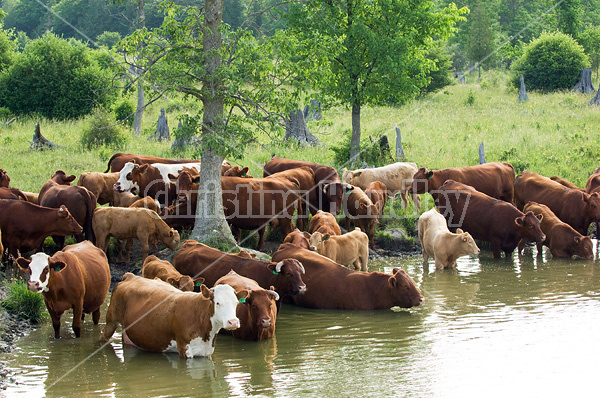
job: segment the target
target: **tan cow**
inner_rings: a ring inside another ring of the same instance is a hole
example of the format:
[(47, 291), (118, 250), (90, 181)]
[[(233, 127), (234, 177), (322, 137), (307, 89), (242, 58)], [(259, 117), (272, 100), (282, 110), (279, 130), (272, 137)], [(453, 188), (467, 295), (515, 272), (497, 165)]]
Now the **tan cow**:
[(100, 337), (100, 341), (108, 341), (114, 333), (119, 324), (123, 327), (123, 343), (132, 344), (143, 350), (155, 352), (178, 352), (181, 358), (190, 358), (201, 356), (210, 356), (214, 351), (215, 337), (221, 328), (232, 330), (239, 328), (239, 319), (235, 316), (238, 299), (248, 297), (248, 291), (244, 290), (236, 294), (231, 286), (227, 285), (216, 286), (209, 290), (205, 285), (201, 285), (201, 293), (183, 292), (159, 280), (145, 278), (126, 273), (121, 281), (112, 292), (111, 300), (106, 316), (106, 325)]
[(96, 196), (98, 204), (102, 205), (107, 204), (114, 205), (115, 197), (115, 193), (113, 189), (113, 186), (119, 178), (119, 172), (109, 173), (87, 172), (79, 175), (77, 185), (85, 187)]
[[(93, 220), (93, 228), (95, 232), (98, 246), (106, 252), (108, 248), (109, 238), (111, 235), (118, 240), (134, 238), (140, 241), (142, 248), (142, 262), (148, 257), (149, 243), (159, 241), (172, 250), (174, 250), (178, 247), (180, 240), (179, 234), (176, 230), (171, 228), (153, 211), (142, 208), (134, 208), (104, 207), (95, 209)], [(129, 262), (131, 245), (129, 240), (126, 249), (126, 261)], [(119, 252), (117, 262), (122, 261), (121, 253)]]
[(369, 254), (369, 239), (367, 235), (358, 228), (343, 235), (336, 235), (322, 234), (319, 232), (314, 232), (310, 238), (310, 249), (332, 260), (337, 263), (347, 266), (353, 265), (356, 270), (367, 271), (368, 258)]
[(308, 234), (311, 234), (315, 232), (327, 233), (331, 235), (341, 235), (341, 229), (335, 217), (331, 213), (320, 210), (310, 219)]
[(195, 290), (199, 291), (201, 286), (205, 279), (201, 277), (198, 277), (193, 279), (187, 275), (183, 275), (176, 270), (170, 262), (158, 259), (155, 255), (150, 255), (145, 260), (142, 267), (142, 275), (144, 278), (153, 279), (157, 278), (182, 291), (189, 291), (191, 292)]
[(424, 262), (427, 262), (429, 258), (433, 258), (437, 268), (442, 268), (455, 267), (457, 259), (462, 256), (469, 255), (476, 255), (481, 252), (472, 237), (469, 233), (464, 232), (459, 228), (456, 233), (451, 233), (447, 226), (446, 219), (434, 208), (421, 215), (418, 221), (418, 235), (421, 243)]
[[(393, 198), (398, 193), (400, 193), (405, 209), (409, 205), (408, 194), (408, 189), (411, 187), (414, 175), (418, 170), (416, 163), (408, 162), (398, 162), (385, 166), (376, 168), (358, 169), (351, 171), (344, 168), (342, 172), (342, 181), (349, 184), (360, 187), (361, 189), (366, 190), (369, 183), (376, 181), (383, 182), (388, 190), (389, 196)], [(420, 210), (420, 198), (418, 194), (412, 192), (412, 197), (416, 208)]]
[(94, 324), (98, 324), (100, 317), (100, 308), (107, 296), (111, 280), (109, 265), (105, 254), (88, 240), (76, 244), (67, 246), (61, 251), (57, 252), (51, 257), (42, 252), (32, 255), (30, 260), (20, 257), (16, 260), (21, 271), (30, 273), (30, 277), (27, 283), (29, 290), (38, 293), (42, 293), (46, 306), (51, 317), (56, 339), (60, 337), (60, 318), (64, 312), (73, 309), (73, 330), (76, 337), (80, 337), (81, 322), (85, 313), (91, 313)]

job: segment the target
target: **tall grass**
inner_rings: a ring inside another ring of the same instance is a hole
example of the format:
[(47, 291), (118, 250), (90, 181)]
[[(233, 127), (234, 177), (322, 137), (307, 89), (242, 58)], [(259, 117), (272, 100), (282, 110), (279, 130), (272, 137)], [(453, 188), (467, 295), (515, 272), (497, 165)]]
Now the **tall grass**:
[(8, 312), (17, 316), (22, 319), (25, 319), (35, 324), (39, 323), (46, 317), (45, 305), (42, 294), (33, 292), (28, 289), (26, 283), (20, 280), (12, 281), (8, 286), (8, 298), (1, 302), (2, 307)]

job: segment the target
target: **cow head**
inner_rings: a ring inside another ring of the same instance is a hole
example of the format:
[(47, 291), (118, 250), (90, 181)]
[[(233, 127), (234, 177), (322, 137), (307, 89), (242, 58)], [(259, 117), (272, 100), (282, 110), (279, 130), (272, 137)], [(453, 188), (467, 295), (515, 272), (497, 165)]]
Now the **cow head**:
[(235, 165), (227, 170), (223, 175), (224, 176), (242, 177), (245, 178), (252, 178), (252, 176), (248, 174), (249, 168), (250, 167), (243, 167), (243, 168), (238, 165)]
[(182, 291), (187, 291), (191, 292), (194, 291), (199, 292), (201, 287), (206, 278), (198, 277), (194, 279), (187, 275), (182, 275), (177, 278), (168, 277), (166, 282), (177, 288)]
[(76, 176), (74, 175), (67, 176), (65, 172), (61, 170), (57, 170), (51, 177), (51, 180), (58, 184), (59, 185), (70, 185), (72, 181), (76, 180)]
[(431, 190), (429, 181), (433, 176), (435, 172), (431, 171), (424, 167), (421, 167), (413, 176), (413, 180), (411, 185), (408, 190), (409, 194), (413, 194), (414, 193), (419, 194), (423, 194)]
[(200, 181), (200, 177), (199, 174), (190, 172), (189, 169), (184, 169), (176, 176), (169, 174), (168, 176), (171, 182), (175, 182), (176, 184), (177, 200), (180, 201), (191, 200), (192, 191), (197, 190), (197, 185)]
[(30, 277), (27, 283), (28, 289), (33, 292), (39, 293), (49, 291), (48, 285), (51, 278), (57, 277), (55, 275), (60, 273), (68, 265), (61, 261), (55, 261), (46, 254), (41, 252), (31, 256), (31, 260), (28, 260), (22, 257), (17, 258), (16, 262), (21, 272), (30, 272)]
[(576, 236), (567, 239), (572, 239), (567, 243), (569, 255), (579, 257), (584, 259), (593, 260), (594, 258), (593, 247), (593, 243), (590, 236)]
[(213, 315), (211, 317), (211, 322), (219, 328), (224, 328), (228, 330), (233, 330), (240, 327), (240, 322), (236, 315), (236, 310), (239, 299), (246, 299), (249, 295), (248, 290), (240, 290), (237, 294), (231, 286), (224, 284), (215, 286), (209, 290), (205, 285), (202, 285), (201, 292), (205, 297), (210, 299), (213, 301), (214, 309)]
[(459, 244), (457, 245), (459, 249), (457, 255), (478, 255), (480, 252), (480, 250), (472, 237), (469, 233), (463, 231), (462, 229), (458, 228), (456, 232)]
[(584, 194), (584, 200), (586, 203), (586, 213), (591, 220), (596, 222), (600, 221), (600, 194), (596, 192), (591, 194)]
[(120, 173), (119, 178), (115, 184), (114, 183), (113, 189), (118, 192), (129, 192), (136, 195), (140, 194), (140, 190), (139, 186), (138, 179), (134, 179), (134, 170), (136, 171), (135, 175), (139, 175), (141, 173), (140, 168), (143, 167), (132, 162), (127, 162), (124, 166)]
[(262, 329), (267, 329), (274, 325), (275, 321), (273, 318), (277, 311), (275, 301), (279, 300), (279, 295), (275, 292), (273, 287), (269, 290), (261, 290), (251, 291), (249, 296), (243, 301), (243, 305), (247, 305), (251, 315), (251, 318), (255, 323), (254, 327), (259, 330)]
[(352, 184), (353, 174), (354, 173), (346, 168), (343, 168), (342, 171), (342, 182), (346, 183), (347, 184)]
[(58, 215), (57, 221), (56, 228), (61, 230), (65, 235), (78, 235), (82, 233), (83, 229), (69, 212), (67, 208), (63, 204), (56, 211)]
[(330, 238), (330, 234), (329, 233), (323, 234), (320, 232), (315, 232), (310, 236), (309, 243), (309, 250), (314, 251), (315, 251), (320, 254), (324, 252), (326, 241)]
[(419, 306), (424, 300), (413, 279), (403, 270), (398, 268), (394, 268), (391, 275), (388, 279), (388, 287), (391, 291), (391, 293), (397, 303), (397, 305), (403, 308), (409, 308), (415, 306)]
[(270, 263), (268, 267), (273, 274), (277, 276), (277, 280), (278, 290), (281, 292), (288, 292), (294, 295), (304, 294), (306, 290), (306, 286), (301, 277), (306, 273), (303, 266), (297, 259), (286, 259), (276, 263)]
[(235, 254), (236, 256), (241, 258), (252, 259), (256, 258), (256, 254), (254, 253), (250, 253), (245, 250), (241, 249), (237, 254)]
[(2, 169), (0, 169), (0, 187), (4, 187), (9, 188), (10, 184), (10, 178), (6, 172)]
[(304, 231), (300, 231), (297, 227), (296, 229), (288, 234), (284, 239), (283, 243), (290, 243), (297, 246), (307, 249), (309, 249), (310, 245), (309, 241), (311, 237), (310, 233)]
[(322, 190), (325, 200), (324, 205), (329, 204), (329, 208), (328, 210), (331, 214), (336, 215), (339, 213), (344, 195), (351, 193), (352, 189), (353, 191), (355, 187), (346, 183), (338, 182), (326, 183), (328, 184), (323, 185)]
[(542, 243), (546, 240), (546, 236), (542, 231), (540, 225), (543, 218), (543, 214), (535, 215), (532, 211), (528, 211), (527, 213), (522, 216), (515, 219), (515, 224), (520, 230), (520, 234), (521, 238), (527, 241), (532, 242)]
[(172, 250), (176, 250), (180, 243), (180, 236), (177, 230), (170, 228), (168, 232), (161, 234), (161, 239), (162, 243), (170, 249)]

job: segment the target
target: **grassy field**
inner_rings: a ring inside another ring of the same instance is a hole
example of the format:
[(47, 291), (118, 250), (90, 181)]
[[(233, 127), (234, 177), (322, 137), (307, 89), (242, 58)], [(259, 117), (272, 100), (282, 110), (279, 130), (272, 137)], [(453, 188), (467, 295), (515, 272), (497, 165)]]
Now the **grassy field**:
[[(582, 187), (588, 177), (600, 164), (600, 136), (596, 131), (600, 117), (600, 108), (587, 105), (591, 96), (569, 93), (544, 94), (529, 93), (529, 102), (517, 103), (517, 89), (507, 87), (505, 74), (492, 71), (484, 73), (482, 81), (453, 86), (400, 107), (364, 107), (362, 114), (363, 137), (387, 134), (393, 149), (395, 142), (395, 126), (401, 127), (404, 151), (408, 160), (429, 168), (473, 165), (478, 163), (478, 145), (484, 141), (487, 161), (509, 161), (519, 171), (526, 169), (548, 176), (556, 175), (567, 178)], [(27, 191), (37, 192), (54, 171), (61, 168), (68, 173), (77, 174), (87, 171), (105, 171), (108, 158), (117, 151), (168, 157), (193, 157), (191, 150), (176, 156), (170, 150), (171, 143), (159, 143), (147, 140), (158, 117), (161, 104), (157, 104), (147, 111), (144, 122), (144, 133), (141, 138), (130, 138), (125, 146), (114, 149), (105, 147), (91, 151), (84, 151), (79, 142), (79, 137), (86, 124), (86, 120), (59, 122), (26, 118), (0, 128), (0, 144), (2, 148), (0, 167), (7, 171), (11, 179), (11, 186)], [(249, 145), (242, 159), (229, 159), (234, 163), (249, 165), (251, 174), (258, 176), (262, 175), (262, 165), (274, 154), (283, 157), (314, 161), (339, 167), (344, 165), (333, 164), (334, 154), (328, 147), (349, 139), (350, 110), (340, 107), (326, 110), (322, 121), (309, 123), (309, 127), (322, 142), (321, 146), (314, 148), (302, 148), (290, 143), (273, 142), (269, 137), (258, 135), (256, 143)], [(45, 138), (64, 146), (63, 149), (39, 152), (30, 150), (28, 141), (33, 136), (34, 124), (39, 121)], [(168, 117), (172, 128), (176, 123), (174, 111)]]

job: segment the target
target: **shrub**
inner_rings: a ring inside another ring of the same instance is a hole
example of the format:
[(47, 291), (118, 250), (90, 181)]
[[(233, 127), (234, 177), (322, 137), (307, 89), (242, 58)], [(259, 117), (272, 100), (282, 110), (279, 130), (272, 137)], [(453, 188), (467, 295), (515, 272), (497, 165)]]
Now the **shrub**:
[[(360, 162), (366, 162), (368, 165), (377, 167), (382, 166), (394, 161), (388, 148), (387, 150), (383, 150), (380, 146), (380, 139), (382, 134), (375, 135), (375, 138), (365, 134), (366, 138), (361, 139), (360, 148)], [(331, 146), (329, 149), (334, 152), (334, 162), (337, 167), (349, 167), (348, 162), (350, 158), (350, 148), (351, 132), (347, 130), (344, 134), (345, 138), (338, 146)]]
[(525, 48), (524, 53), (518, 60), (514, 62), (511, 69), (512, 75), (511, 79), (515, 88), (520, 86), (519, 75), (524, 74), (527, 90), (538, 90), (546, 92), (565, 89), (571, 89), (577, 82), (581, 74), (581, 70), (590, 64), (582, 46), (577, 43), (572, 37), (559, 32), (554, 33), (544, 33), (537, 39), (528, 44)]
[(452, 60), (442, 41), (436, 41), (432, 47), (429, 50), (426, 56), (427, 59), (432, 60), (435, 64), (435, 70), (428, 71), (428, 77), (432, 78), (427, 86), (421, 89), (421, 94), (437, 91), (453, 83), (453, 80), (450, 76), (450, 70), (452, 67)]
[(81, 145), (87, 150), (104, 145), (115, 148), (125, 146), (127, 139), (122, 133), (120, 126), (116, 125), (116, 122), (112, 113), (102, 109), (97, 109), (91, 117), (89, 122), (86, 128), (83, 132), (80, 139)]
[(124, 99), (115, 105), (114, 111), (116, 119), (119, 123), (123, 121), (124, 125), (131, 127), (133, 126), (135, 108), (133, 104), (132, 105), (128, 100)]
[(43, 298), (41, 294), (30, 291), (25, 282), (18, 280), (20, 281), (14, 281), (8, 285), (8, 298), (2, 302), (2, 305), (8, 312), (21, 318), (37, 324), (43, 320), (45, 316), (45, 306)]

